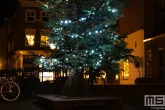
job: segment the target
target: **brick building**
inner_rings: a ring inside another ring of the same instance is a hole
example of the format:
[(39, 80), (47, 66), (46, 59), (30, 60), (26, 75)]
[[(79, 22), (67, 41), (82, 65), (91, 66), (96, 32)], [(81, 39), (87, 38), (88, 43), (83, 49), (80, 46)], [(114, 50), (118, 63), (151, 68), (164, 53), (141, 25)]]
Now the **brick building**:
[(164, 52), (165, 45), (164, 41), (165, 41), (165, 5), (165, 1), (163, 0), (150, 0), (150, 2), (145, 1), (145, 7), (146, 5), (144, 12), (145, 12), (144, 27), (145, 33), (144, 31), (145, 37), (144, 43), (145, 45), (145, 69), (146, 77), (148, 77), (152, 79), (154, 83), (165, 83), (165, 66), (164, 68), (165, 60)]
[(39, 54), (45, 56), (50, 53), (48, 53), (44, 52), (44, 49), (49, 46), (45, 43), (43, 42), (47, 42), (47, 38), (46, 34), (50, 33), (48, 29), (44, 29), (42, 22), (42, 21), (46, 21), (49, 19), (46, 13), (46, 12), (41, 10), (39, 4), (35, 1), (22, 0), (18, 0), (18, 3), (15, 14), (12, 17), (6, 25), (7, 27), (5, 28), (6, 32), (5, 32), (7, 39), (7, 53), (6, 62), (8, 67), (22, 68), (22, 67), (26, 66), (30, 66), (28, 62), (26, 62), (26, 59), (34, 56), (33, 55), (32, 53)]

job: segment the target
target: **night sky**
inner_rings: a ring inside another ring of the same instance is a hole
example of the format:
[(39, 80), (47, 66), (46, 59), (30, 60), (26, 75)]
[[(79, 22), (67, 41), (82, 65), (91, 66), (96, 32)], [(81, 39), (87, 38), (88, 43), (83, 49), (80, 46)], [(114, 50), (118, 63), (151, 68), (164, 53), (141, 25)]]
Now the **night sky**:
[(14, 14), (16, 7), (16, 0), (1, 0), (0, 7), (0, 26), (4, 25), (3, 24), (4, 18), (8, 17), (12, 17), (13, 13)]

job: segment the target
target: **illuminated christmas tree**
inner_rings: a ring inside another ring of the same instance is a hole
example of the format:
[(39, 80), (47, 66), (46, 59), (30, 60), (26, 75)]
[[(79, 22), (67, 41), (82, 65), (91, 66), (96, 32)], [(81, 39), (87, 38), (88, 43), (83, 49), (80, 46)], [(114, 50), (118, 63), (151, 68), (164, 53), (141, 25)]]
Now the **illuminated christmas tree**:
[(41, 64), (42, 62), (44, 67), (52, 68), (73, 69), (77, 72), (81, 71), (85, 68), (89, 68), (93, 70), (100, 69), (106, 71), (107, 74), (114, 73), (119, 73), (120, 69), (119, 65), (119, 61), (129, 59), (132, 49), (127, 49), (126, 47), (127, 43), (124, 40), (126, 36), (121, 35), (117, 30), (118, 26), (118, 21), (123, 15), (123, 10), (125, 6), (127, 0), (74, 0), (47, 0), (46, 2), (42, 2), (42, 8), (47, 11), (50, 18), (50, 20), (44, 23), (46, 28), (49, 28), (51, 32), (49, 36), (49, 45), (54, 47), (54, 53), (51, 57), (42, 59)]

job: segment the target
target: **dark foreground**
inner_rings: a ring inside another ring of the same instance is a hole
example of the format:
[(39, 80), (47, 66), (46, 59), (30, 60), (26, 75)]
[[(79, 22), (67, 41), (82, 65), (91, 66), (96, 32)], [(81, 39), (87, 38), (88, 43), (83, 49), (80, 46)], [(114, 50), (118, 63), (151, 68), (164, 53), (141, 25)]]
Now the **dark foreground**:
[[(152, 94), (155, 95), (165, 95), (165, 85), (140, 85), (136, 86), (122, 85), (110, 85), (103, 88), (98, 86), (94, 88), (93, 92), (92, 92), (95, 96), (99, 96), (101, 95), (111, 97), (121, 98), (123, 99), (122, 106), (122, 110), (151, 110), (148, 108), (144, 107), (144, 95)], [(17, 100), (13, 102), (9, 102), (3, 101), (0, 97), (0, 110), (52, 110), (52, 108), (45, 106), (42, 104), (40, 104), (36, 103), (35, 99), (35, 95), (39, 93), (40, 94), (58, 94), (61, 89), (62, 86), (60, 84), (60, 86), (52, 84), (40, 84), (36, 86), (29, 86), (23, 89), (22, 89), (21, 93), (22, 93), (21, 97)], [(84, 108), (77, 108), (73, 110), (106, 110), (101, 107), (96, 107), (90, 108), (92, 107), (88, 107)], [(58, 109), (61, 110), (63, 109)], [(26, 99), (25, 97), (26, 95)]]
[[(51, 107), (45, 106), (42, 104), (37, 103), (34, 98), (21, 98), (13, 102), (7, 102), (1, 99), (0, 100), (0, 110), (54, 110)], [(146, 110), (148, 109), (140, 108), (133, 107), (127, 104), (123, 103), (122, 106), (122, 110)], [(81, 108), (76, 108), (73, 110), (104, 110), (104, 108), (102, 107), (85, 107)], [(58, 109), (61, 110), (63, 109)], [(71, 109), (66, 109), (69, 110)]]
[(22, 99), (19, 99), (15, 101), (11, 102), (7, 102), (1, 99), (0, 102), (0, 110), (51, 110), (51, 108), (45, 106), (35, 103), (35, 100), (34, 99), (30, 99), (26, 98), (27, 99), (20, 98)]

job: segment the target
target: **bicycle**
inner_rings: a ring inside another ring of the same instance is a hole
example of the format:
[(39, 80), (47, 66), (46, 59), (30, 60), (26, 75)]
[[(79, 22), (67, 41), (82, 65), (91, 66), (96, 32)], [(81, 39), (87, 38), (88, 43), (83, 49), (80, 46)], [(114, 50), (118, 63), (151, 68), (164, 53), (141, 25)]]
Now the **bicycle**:
[(20, 93), (20, 89), (17, 83), (15, 81), (14, 83), (13, 77), (9, 77), (11, 78), (6, 78), (4, 81), (0, 82), (1, 87), (0, 88), (0, 95), (4, 100), (9, 101), (13, 101), (17, 99), (19, 97)]

